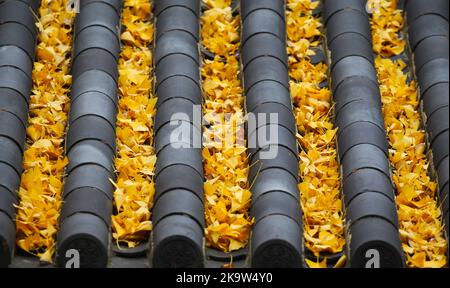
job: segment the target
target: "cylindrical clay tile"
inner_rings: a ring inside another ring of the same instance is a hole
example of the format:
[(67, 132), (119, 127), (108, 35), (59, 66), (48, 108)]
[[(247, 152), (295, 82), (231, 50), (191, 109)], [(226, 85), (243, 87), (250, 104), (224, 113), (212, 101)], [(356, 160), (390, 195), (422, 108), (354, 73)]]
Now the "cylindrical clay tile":
[(153, 241), (152, 259), (155, 267), (190, 268), (198, 268), (203, 266), (203, 254), (202, 249), (203, 230), (196, 221), (191, 218), (184, 215), (172, 215), (163, 219), (155, 226), (152, 235)]
[(114, 128), (115, 123), (116, 119), (117, 109), (115, 104), (109, 97), (104, 94), (97, 92), (88, 92), (83, 94), (76, 98), (76, 101), (73, 101), (71, 105), (69, 121), (70, 124), (74, 123), (77, 120), (84, 116), (91, 115), (100, 117), (104, 119)]
[(398, 218), (394, 198), (394, 189), (391, 179), (386, 136), (381, 108), (381, 102), (376, 71), (373, 65), (373, 60), (369, 19), (366, 9), (366, 1), (352, 0), (326, 1), (324, 7), (329, 48), (332, 56), (332, 85), (336, 109), (335, 122), (339, 129), (337, 138), (338, 150), (341, 161), (343, 190), (348, 226), (348, 252), (350, 267), (360, 267), (379, 266), (370, 262), (372, 255), (380, 258), (379, 267), (403, 267), (404, 262), (398, 230)]
[[(115, 133), (115, 129), (111, 126), (109, 122), (103, 118), (93, 115), (87, 115), (77, 119), (76, 121), (72, 123), (68, 133), (66, 147), (68, 152), (74, 145), (83, 140), (94, 139), (106, 143), (110, 147), (113, 152), (116, 148)], [(90, 127), (90, 129), (85, 129), (85, 127)]]
[(98, 26), (105, 27), (118, 36), (119, 36), (119, 30), (120, 20), (115, 9), (109, 5), (105, 3), (97, 2), (93, 2), (88, 4), (81, 8), (81, 13), (78, 14), (75, 24), (75, 42), (79, 33), (88, 27), (93, 26)]
[(37, 29), (35, 25), (35, 19), (31, 9), (29, 9), (27, 4), (23, 2), (19, 1), (6, 1), (0, 4), (0, 24), (11, 22), (20, 24), (26, 27), (34, 39), (36, 36)]
[(23, 71), (27, 75), (31, 78), (32, 63), (27, 54), (24, 50), (16, 46), (0, 46), (0, 67), (5, 66), (11, 66), (19, 69)]
[(0, 88), (7, 88), (18, 92), (28, 103), (29, 99), (29, 93), (31, 89), (31, 84), (32, 86), (31, 80), (28, 75), (21, 70), (13, 67), (7, 67), (3, 66), (5, 67), (0, 67), (0, 73), (2, 76), (0, 80)]
[(171, 7), (174, 7), (179, 6), (190, 10), (197, 16), (201, 15), (200, 14), (200, 1), (196, 0), (159, 0), (155, 1), (155, 15), (158, 16), (163, 11)]
[(246, 94), (246, 104), (248, 112), (252, 112), (260, 105), (267, 103), (277, 103), (283, 105), (288, 109), (292, 110), (292, 104), (288, 88), (277, 82), (269, 81), (263, 81), (254, 85)]
[(287, 67), (287, 56), (285, 46), (283, 42), (277, 37), (271, 34), (264, 33), (255, 35), (248, 40), (245, 45), (242, 49), (242, 57), (244, 68), (245, 69), (249, 63), (257, 58), (266, 56), (273, 57), (281, 62)]
[(99, 92), (104, 94), (110, 98), (116, 105), (118, 101), (117, 96), (117, 88), (113, 78), (108, 74), (102, 71), (96, 70), (90, 70), (80, 75), (77, 79), (78, 80), (73, 82), (71, 92), (71, 101), (74, 102), (76, 98), (85, 93), (90, 92)]
[(81, 4), (81, 12), (77, 15), (74, 44), (74, 57), (72, 65), (73, 80), (71, 94), (71, 109), (65, 149), (69, 159), (63, 194), (64, 203), (61, 211), (60, 226), (57, 237), (56, 265), (60, 267), (65, 267), (68, 259), (65, 254), (76, 248), (80, 256), (80, 267), (106, 267), (109, 259), (110, 231), (112, 208), (113, 185), (110, 180), (114, 179), (113, 166), (113, 160), (116, 149), (115, 124), (117, 109), (117, 82), (118, 73), (117, 62), (119, 50), (119, 30), (120, 8), (116, 2), (92, 1)]
[(425, 64), (417, 75), (421, 93), (425, 93), (431, 88), (435, 85), (442, 83), (449, 83), (449, 59), (439, 58), (428, 62)]
[(89, 49), (102, 49), (110, 53), (116, 60), (120, 50), (120, 44), (116, 34), (110, 30), (102, 26), (89, 26), (81, 31), (77, 36), (76, 42), (74, 48), (73, 54), (72, 61), (76, 60), (79, 54)]
[(5, 163), (0, 162), (0, 187), (2, 187), (8, 190), (12, 194), (16, 195), (17, 188), (19, 187), (20, 179), (13, 167)]
[[(404, 265), (403, 260), (403, 252), (399, 243), (400, 241), (397, 228), (387, 221), (376, 217), (369, 217), (359, 220), (358, 222), (354, 223), (351, 229), (352, 232), (349, 246), (354, 248), (350, 250), (350, 267), (361, 268), (381, 267), (390, 268), (402, 267)], [(375, 265), (377, 261), (370, 262), (371, 258), (375, 260), (379, 259), (379, 265)]]
[(252, 259), (251, 266), (257, 268), (271, 268), (275, 267), (279, 268), (296, 267), (301, 266), (302, 237), (301, 233), (298, 233), (300, 229), (298, 223), (291, 218), (283, 215), (271, 215), (262, 219), (253, 227), (252, 240)]
[(26, 52), (30, 60), (34, 62), (34, 55), (36, 40), (30, 33), (28, 29), (24, 26), (17, 23), (11, 22), (0, 25), (0, 46), (14, 46), (18, 47)]
[(122, 4), (123, 0), (84, 0), (80, 2), (81, 9), (90, 4), (96, 2), (98, 2), (106, 4), (110, 6), (116, 11), (119, 16), (121, 13)]
[(72, 65), (72, 76), (74, 80), (80, 75), (87, 71), (92, 70), (96, 70), (104, 72), (110, 75), (117, 83), (118, 77), (117, 65), (113, 64), (117, 63), (115, 58), (112, 54), (107, 51), (103, 49), (95, 48), (85, 50), (77, 55), (76, 61)]
[(11, 139), (22, 149), (23, 149), (25, 142), (25, 127), (18, 117), (11, 113), (4, 111), (0, 111), (0, 123), (3, 123), (0, 126), (0, 136), (7, 137)]
[(77, 213), (64, 219), (60, 225), (60, 229), (58, 233), (57, 249), (58, 253), (56, 260), (59, 267), (65, 267), (67, 258), (65, 257), (67, 251), (74, 249), (78, 251), (80, 255), (80, 267), (88, 267), (97, 268), (106, 267), (108, 259), (109, 235), (109, 228), (101, 218), (92, 214), (84, 213)]
[[(250, 14), (249, 13), (243, 23), (244, 28), (242, 32), (242, 36), (241, 40), (243, 45), (245, 45), (246, 41), (250, 38), (258, 34), (263, 33), (268, 33), (273, 35), (277, 37), (284, 42), (286, 37), (286, 31), (284, 19), (279, 14), (272, 10), (268, 9), (260, 9), (252, 11)], [(241, 1), (241, 6), (243, 5)]]
[(155, 47), (155, 64), (158, 65), (161, 60), (165, 57), (175, 54), (182, 54), (190, 57), (199, 64), (199, 52), (196, 41), (186, 33), (182, 31), (175, 30), (165, 33), (159, 38), (157, 47)]
[(202, 96), (200, 88), (199, 57), (198, 43), (199, 39), (199, 33), (200, 1), (158, 0), (155, 4), (156, 21), (155, 68), (156, 82), (155, 86), (158, 99), (154, 130), (157, 153), (157, 159), (155, 171), (155, 204), (153, 212), (153, 220), (154, 226), (152, 236), (151, 265), (155, 267), (177, 267), (181, 268), (196, 267), (203, 267), (203, 228), (204, 224), (203, 189), (203, 170), (201, 150), (201, 122), (196, 117), (196, 106), (202, 104)]
[(410, 38), (409, 36), (410, 45), (413, 51), (414, 51), (419, 43), (425, 39), (432, 36), (438, 36), (449, 37), (449, 25), (448, 20), (443, 18), (438, 15), (431, 14), (427, 14), (419, 17), (410, 24), (408, 29)]
[(201, 146), (201, 137), (202, 135), (201, 130), (196, 127), (191, 123), (183, 120), (179, 120), (174, 123), (170, 122), (163, 125), (155, 136), (155, 147), (157, 154), (163, 149), (168, 146), (171, 146), (181, 148), (193, 148)]
[(375, 69), (370, 61), (363, 57), (357, 56), (349, 56), (339, 61), (334, 67), (332, 71), (332, 84), (333, 92), (336, 92), (339, 86), (344, 81), (349, 78), (358, 77), (364, 77), (372, 81), (377, 85), (377, 79)]
[(70, 173), (76, 168), (83, 165), (90, 164), (95, 164), (102, 167), (106, 169), (112, 173), (114, 173), (114, 169), (112, 164), (112, 160), (114, 157), (114, 153), (108, 145), (99, 141), (91, 139), (82, 141), (77, 145), (76, 145), (68, 152), (67, 156), (71, 160), (66, 168), (66, 173)]
[(241, 15), (241, 19), (244, 20), (248, 15), (254, 11), (262, 9), (270, 10), (278, 14), (283, 21), (284, 19), (285, 9), (284, 5), (283, 0), (260, 0), (258, 1), (248, 1), (242, 2), (240, 9)]
[(449, 108), (450, 107), (446, 106), (439, 109), (431, 115), (427, 122), (427, 128), (428, 132), (429, 140), (432, 146), (436, 138), (442, 133), (449, 130), (449, 123), (448, 119), (449, 113)]
[(449, 60), (449, 41), (448, 37), (442, 36), (432, 36), (427, 38), (426, 38), (417, 45), (414, 55), (416, 73), (420, 73), (421, 68), (430, 61), (436, 59), (443, 58)]
[[(303, 249), (301, 220), (301, 213), (298, 200), (299, 194), (297, 183), (298, 179), (298, 156), (295, 119), (292, 110), (292, 105), (289, 93), (289, 79), (287, 67), (286, 44), (285, 10), (284, 1), (260, 1), (242, 0), (241, 7), (243, 20), (242, 35), (242, 54), (244, 66), (243, 77), (247, 107), (247, 111), (254, 113), (255, 118), (259, 120), (263, 116), (266, 123), (248, 124), (247, 129), (247, 142), (251, 165), (249, 179), (253, 183), (251, 188), (252, 196), (251, 214), (256, 217), (250, 241), (251, 249), (250, 259), (252, 267), (298, 267), (302, 266)], [(268, 117), (273, 113), (277, 118)]]
[(256, 118), (257, 116), (257, 123), (254, 125), (249, 123), (247, 126), (248, 133), (250, 134), (254, 132), (256, 128), (260, 128), (268, 123), (272, 120), (277, 122), (278, 125), (284, 127), (295, 135), (297, 131), (295, 120), (291, 109), (280, 103), (272, 102), (262, 103), (256, 107), (251, 111)]
[(376, 192), (382, 194), (394, 202), (394, 189), (391, 181), (389, 177), (384, 173), (376, 169), (368, 168), (364, 168), (366, 169), (361, 169), (351, 174), (345, 179), (343, 184), (344, 190), (344, 197), (345, 205), (348, 206), (354, 198), (360, 194), (368, 192)]
[(448, 106), (450, 101), (448, 96), (449, 94), (449, 83), (439, 83), (435, 85), (430, 88), (422, 95), (423, 105), (423, 109), (425, 113), (427, 118), (431, 117), (432, 114), (438, 110), (443, 107)]
[(15, 217), (16, 212), (16, 208), (13, 206), (18, 204), (18, 200), (17, 195), (15, 195), (5, 188), (0, 186), (0, 212), (2, 212), (6, 214), (13, 220)]
[[(196, 195), (203, 202), (202, 188), (203, 190), (203, 179), (194, 168), (192, 168), (182, 165), (173, 165), (161, 171), (156, 179), (155, 190), (155, 201), (157, 201), (163, 194), (172, 190), (181, 189), (190, 191)], [(177, 177), (173, 177), (173, 175), (178, 175)]]
[(364, 57), (372, 63), (374, 62), (371, 43), (367, 39), (361, 35), (357, 33), (346, 33), (340, 35), (334, 39), (329, 48), (333, 52), (331, 55), (332, 64), (330, 68), (333, 69), (338, 62), (346, 57), (357, 56)]
[(346, 10), (350, 9), (355, 10), (363, 14), (363, 15), (367, 15), (367, 10), (366, 8), (367, 0), (340, 0), (339, 2), (335, 1), (329, 1), (328, 5), (324, 5), (322, 13), (323, 15), (323, 19), (325, 23), (326, 24), (329, 18), (339, 11)]
[(380, 92), (378, 88), (378, 85), (369, 79), (364, 77), (352, 77), (354, 78), (349, 78), (344, 81), (335, 92), (333, 96), (335, 105), (335, 111), (336, 117), (345, 106), (350, 103), (356, 101), (363, 101), (369, 102), (381, 109), (381, 99)]
[(266, 193), (273, 191), (279, 191), (284, 192), (289, 194), (295, 198), (299, 198), (299, 193), (297, 188), (297, 181), (296, 177), (294, 177), (287, 171), (283, 169), (276, 168), (273, 168), (262, 171), (253, 184), (252, 189), (252, 201), (256, 201), (260, 196)]
[(339, 147), (338, 151), (340, 159), (344, 158), (347, 151), (353, 147), (360, 144), (371, 144), (379, 148), (385, 152), (386, 156), (388, 156), (388, 149), (386, 141), (384, 140), (384, 136), (383, 130), (379, 129), (376, 125), (370, 122), (355, 122), (348, 126), (347, 126), (339, 133), (338, 138)]
[(409, 43), (414, 53), (414, 61), (422, 105), (426, 120), (426, 129), (428, 133), (428, 141), (431, 145), (431, 152), (436, 172), (439, 185), (439, 194), (446, 226), (447, 236), (448, 238), (448, 212), (445, 211), (445, 201), (448, 201), (448, 181), (449, 177), (448, 148), (448, 137), (449, 121), (448, 117), (449, 93), (449, 48), (448, 44), (449, 34), (449, 6), (448, 1), (444, 0), (427, 1), (409, 0), (406, 4), (406, 16), (409, 27)]
[(197, 41), (199, 40), (199, 21), (198, 16), (194, 14), (191, 10), (184, 7), (177, 6), (173, 6), (163, 10), (157, 17), (156, 39), (158, 40), (164, 33), (171, 31), (177, 30), (182, 31), (187, 33), (191, 36)]
[(0, 210), (0, 241), (2, 248), (0, 260), (0, 267), (7, 267), (10, 263), (12, 259), (14, 248), (15, 242), (15, 238), (16, 234), (13, 220), (6, 214)]
[(18, 199), (17, 191), (19, 187), (22, 170), (22, 159), (25, 141), (25, 136), (28, 119), (28, 102), (31, 92), (31, 84), (32, 64), (34, 59), (36, 40), (36, 20), (33, 13), (37, 12), (38, 1), (34, 0), (24, 1), (0, 1), (0, 267), (7, 267), (11, 262), (15, 247), (16, 234), (15, 223), (15, 216)]
[(196, 105), (200, 105), (202, 102), (201, 91), (198, 82), (192, 79), (182, 76), (174, 76), (167, 79), (157, 87), (156, 92), (158, 95), (157, 106), (158, 110), (162, 104), (171, 99), (176, 98), (182, 98), (191, 102)]
[[(370, 24), (367, 20), (368, 16), (355, 9), (346, 9), (337, 12), (328, 19), (327, 28), (327, 38), (329, 46), (339, 35), (346, 33), (355, 33), (359, 34), (367, 39), (367, 41), (371, 42)], [(324, 7), (326, 7), (330, 4), (326, 3)], [(330, 3), (331, 1), (327, 1)]]
[(406, 3), (407, 20), (409, 25), (413, 22), (419, 17), (423, 15), (429, 14), (433, 14), (438, 15), (444, 18), (448, 21), (449, 19), (449, 6), (447, 0), (433, 0), (431, 5), (428, 1), (414, 0), (407, 0)]
[[(16, 0), (26, 4), (28, 8), (33, 10), (33, 12), (37, 13), (39, 6), (40, 1), (38, 0)], [(10, 0), (8, 0), (0, 0), (0, 4), (6, 2)]]

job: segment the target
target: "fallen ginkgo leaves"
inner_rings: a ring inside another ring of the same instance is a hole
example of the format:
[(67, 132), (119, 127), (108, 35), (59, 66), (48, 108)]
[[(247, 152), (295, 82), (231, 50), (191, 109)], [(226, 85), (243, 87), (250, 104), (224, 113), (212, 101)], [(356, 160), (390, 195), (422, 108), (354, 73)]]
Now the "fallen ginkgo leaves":
[(154, 188), (153, 176), (156, 159), (155, 151), (153, 145), (153, 122), (155, 113), (156, 97), (152, 95), (152, 53), (149, 47), (153, 41), (152, 7), (149, 0), (124, 0), (122, 23), (125, 29), (121, 36), (123, 46), (119, 61), (119, 106), (116, 131), (117, 137), (118, 154), (115, 163), (118, 177), (115, 184), (114, 201), (115, 213), (112, 218), (113, 236), (116, 241), (126, 243), (131, 248), (148, 239), (152, 226), (150, 210), (153, 206)]
[(248, 241), (251, 226), (253, 222), (250, 218), (248, 213), (251, 195), (248, 182), (248, 162), (245, 144), (239, 142), (239, 135), (243, 136), (244, 122), (243, 99), (241, 83), (239, 76), (240, 71), (239, 63), (235, 54), (239, 47), (239, 18), (232, 15), (230, 0), (226, 1), (203, 1), (208, 5), (209, 9), (205, 11), (201, 18), (202, 27), (201, 32), (203, 45), (208, 50), (216, 55), (214, 60), (204, 60), (202, 70), (204, 97), (203, 107), (205, 120), (211, 125), (203, 130), (204, 143), (203, 147), (204, 172), (206, 180), (204, 185), (205, 193), (205, 209), (206, 227), (205, 235), (209, 246), (228, 252), (245, 247)]
[(421, 118), (419, 110), (419, 101), (414, 81), (408, 82), (408, 75), (404, 72), (408, 65), (402, 60), (394, 60), (390, 58), (405, 53), (406, 42), (402, 36), (404, 22), (402, 10), (397, 9), (397, 1), (389, 0), (376, 0), (370, 2), (373, 11), (371, 20), (373, 44), (374, 51), (378, 56), (375, 61), (382, 99), (385, 124), (390, 147), (389, 152), (390, 161), (393, 167), (393, 178), (397, 191), (396, 200), (400, 225), (400, 231), (402, 246), (407, 258), (407, 266), (412, 267), (437, 268), (445, 266), (447, 262), (446, 255), (447, 245), (442, 233), (443, 229), (441, 212), (436, 199), (437, 183), (431, 180), (428, 173), (429, 163), (425, 153), (426, 149), (425, 133), (421, 128)]
[(24, 171), (19, 192), (20, 200), (17, 216), (17, 243), (20, 248), (39, 257), (41, 261), (51, 262), (55, 249), (55, 238), (58, 226), (58, 219), (62, 203), (61, 197), (63, 173), (68, 162), (65, 156), (63, 144), (69, 108), (69, 93), (71, 81), (70, 69), (73, 22), (76, 14), (67, 10), (66, 0), (42, 0), (39, 12), (39, 20), (38, 24), (39, 34), (36, 59), (32, 76), (34, 84), (30, 101), (29, 124), (27, 131), (27, 148), (24, 155)]
[[(335, 140), (337, 130), (331, 121), (332, 107), (331, 93), (328, 88), (321, 88), (320, 84), (326, 80), (328, 67), (325, 63), (311, 64), (311, 56), (315, 55), (314, 49), (320, 49), (322, 39), (320, 19), (312, 14), (313, 10), (319, 5), (319, 1), (301, 0), (288, 0), (287, 5), (287, 25), (290, 85), (298, 131), (297, 137), (301, 145), (300, 160), (300, 175), (301, 181), (299, 185), (303, 215), (305, 246), (318, 258), (325, 253), (332, 254), (342, 252), (345, 243), (343, 214), (340, 193), (340, 179)], [(319, 262), (306, 260), (309, 267), (326, 267), (326, 258)]]

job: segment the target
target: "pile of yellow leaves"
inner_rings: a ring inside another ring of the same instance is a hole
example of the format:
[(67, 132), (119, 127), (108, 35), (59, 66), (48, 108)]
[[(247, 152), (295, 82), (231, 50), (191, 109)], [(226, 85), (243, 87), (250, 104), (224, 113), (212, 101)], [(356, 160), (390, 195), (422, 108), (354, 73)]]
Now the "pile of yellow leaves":
[(52, 256), (55, 250), (55, 240), (58, 224), (58, 219), (62, 202), (61, 197), (63, 172), (68, 162), (65, 156), (63, 144), (70, 102), (68, 95), (72, 79), (70, 75), (70, 69), (73, 22), (75, 18), (75, 13), (66, 11), (67, 0), (41, 0), (41, 6), (39, 10), (39, 22), (37, 26), (39, 31), (36, 62), (32, 73), (33, 83), (33, 88), (30, 100), (29, 125), (27, 132), (27, 146), (24, 155), (24, 170), (21, 180), (21, 186), (19, 192), (20, 200), (17, 216), (17, 245), (22, 249), (39, 257), (42, 262), (52, 262)]
[(399, 33), (403, 27), (403, 15), (402, 11), (397, 9), (397, 0), (392, 0), (388, 1), (382, 0), (369, 0), (368, 5), (371, 11), (373, 11), (371, 17), (371, 23), (373, 31), (372, 35), (373, 49), (378, 55), (385, 57), (389, 57), (393, 55), (399, 55), (404, 52), (406, 45), (406, 40), (399, 38)]
[(238, 77), (240, 72), (239, 63), (235, 55), (239, 47), (239, 18), (233, 17), (230, 6), (232, 0), (224, 1), (205, 1), (209, 8), (201, 17), (202, 29), (201, 33), (203, 46), (216, 55), (215, 60), (204, 60), (202, 71), (204, 98), (204, 118), (210, 123), (210, 127), (204, 129), (204, 147), (202, 153), (204, 161), (204, 172), (206, 180), (204, 184), (205, 194), (205, 210), (206, 226), (205, 233), (208, 245), (227, 252), (239, 249), (247, 245), (251, 226), (253, 222), (248, 215), (251, 196), (248, 185), (248, 163), (245, 145), (245, 141), (240, 141), (244, 135), (244, 124), (243, 99), (241, 83)]
[(128, 247), (134, 247), (143, 241), (147, 240), (152, 227), (150, 210), (153, 206), (154, 190), (154, 184), (153, 180), (156, 157), (153, 145), (153, 124), (155, 112), (156, 98), (152, 93), (152, 53), (149, 47), (153, 41), (153, 23), (151, 22), (152, 8), (149, 0), (125, 0), (122, 16), (122, 25), (126, 28), (121, 35), (123, 46), (119, 61), (119, 106), (116, 129), (118, 152), (115, 164), (118, 176), (115, 184), (114, 201), (115, 213), (112, 218), (113, 237), (118, 242), (127, 243)]
[(403, 72), (407, 65), (401, 60), (394, 61), (387, 57), (403, 54), (406, 44), (402, 37), (403, 19), (402, 11), (397, 9), (396, 0), (377, 0), (370, 3), (378, 9), (373, 10), (371, 22), (374, 46), (374, 51), (378, 54), (375, 65), (377, 70), (382, 98), (384, 118), (390, 147), (389, 154), (390, 161), (393, 166), (393, 178), (397, 191), (396, 199), (400, 224), (400, 232), (403, 249), (407, 258), (407, 265), (411, 267), (417, 267), (436, 268), (445, 266), (447, 261), (445, 254), (447, 250), (446, 242), (442, 235), (442, 218), (440, 209), (436, 200), (436, 192), (437, 184), (428, 177), (429, 162), (425, 154), (426, 147), (425, 132), (420, 128), (421, 120), (419, 109), (419, 102), (414, 82), (407, 83), (407, 75)]
[[(315, 65), (310, 62), (310, 56), (314, 55), (313, 49), (321, 44), (322, 40), (320, 19), (312, 15), (312, 11), (319, 5), (319, 1), (303, 0), (287, 0), (288, 9), (286, 16), (287, 25), (290, 85), (298, 131), (298, 138), (301, 146), (300, 159), (300, 176), (302, 180), (299, 186), (303, 216), (305, 245), (317, 258), (313, 260), (305, 259), (310, 268), (327, 268), (326, 258), (318, 263), (321, 253), (338, 253), (342, 251), (345, 244), (343, 214), (340, 193), (340, 180), (335, 141), (336, 132), (331, 121), (332, 103), (331, 94), (328, 88), (320, 88), (319, 84), (327, 79), (327, 65), (320, 63)], [(344, 257), (338, 262), (344, 262)]]

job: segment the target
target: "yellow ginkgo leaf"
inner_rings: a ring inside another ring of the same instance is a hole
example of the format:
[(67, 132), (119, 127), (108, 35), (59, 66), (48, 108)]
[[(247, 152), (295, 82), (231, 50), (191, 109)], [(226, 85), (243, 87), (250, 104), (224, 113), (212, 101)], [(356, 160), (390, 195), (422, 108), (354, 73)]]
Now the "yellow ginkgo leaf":
[(327, 268), (327, 259), (325, 258), (321, 261), (314, 261), (307, 259), (305, 259), (306, 262), (309, 268)]
[[(288, 9), (286, 16), (288, 37), (289, 71), (291, 92), (298, 131), (297, 137), (301, 146), (300, 159), (300, 169), (299, 173), (302, 180), (299, 186), (303, 216), (303, 223), (310, 223), (304, 227), (305, 246), (318, 257), (323, 252), (334, 253), (342, 252), (345, 243), (342, 205), (340, 198), (340, 182), (339, 167), (336, 157), (336, 130), (333, 126), (331, 117), (332, 113), (331, 93), (327, 87), (321, 88), (320, 84), (327, 80), (328, 66), (322, 63), (315, 64), (311, 63), (311, 56), (314, 55), (313, 49), (319, 46), (323, 40), (320, 29), (322, 25), (319, 17), (312, 14), (313, 10), (317, 8), (318, 2), (309, 0), (287, 0)], [(326, 260), (319, 262), (307, 260), (309, 267), (326, 267)]]
[(201, 20), (202, 27), (201, 31), (203, 47), (216, 54), (214, 60), (204, 60), (201, 71), (203, 88), (205, 99), (203, 107), (204, 117), (210, 124), (203, 132), (204, 141), (202, 150), (205, 181), (204, 185), (205, 195), (205, 218), (206, 222), (205, 235), (208, 245), (227, 252), (240, 249), (247, 244), (250, 228), (253, 222), (248, 215), (251, 194), (248, 188), (248, 163), (245, 145), (237, 135), (243, 134), (244, 114), (243, 110), (244, 102), (239, 74), (240, 69), (239, 62), (235, 54), (239, 47), (239, 19), (233, 16), (230, 6), (232, 1), (212, 1), (206, 0), (204, 1), (210, 8), (203, 13)]
[(156, 158), (154, 147), (147, 143), (153, 143), (153, 130), (152, 125), (155, 114), (156, 97), (152, 93), (151, 68), (153, 55), (149, 47), (153, 40), (153, 25), (151, 17), (151, 0), (125, 0), (122, 15), (122, 24), (125, 30), (121, 35), (123, 45), (119, 61), (119, 108), (116, 129), (118, 151), (115, 166), (118, 176), (115, 184), (114, 199), (115, 213), (112, 220), (113, 236), (117, 242), (123, 243), (130, 247), (136, 247), (139, 243), (148, 239), (149, 233), (152, 229), (151, 215), (150, 211), (152, 207), (155, 190), (153, 179)]

